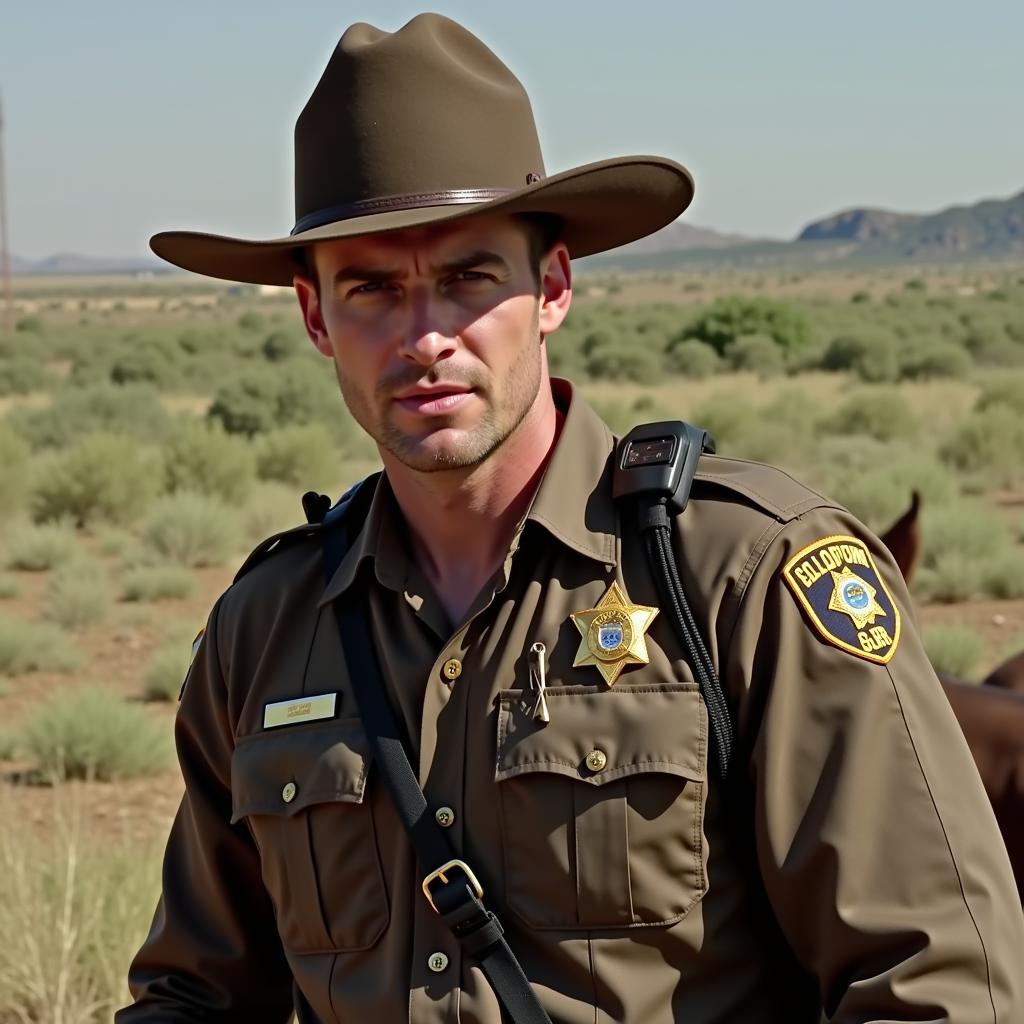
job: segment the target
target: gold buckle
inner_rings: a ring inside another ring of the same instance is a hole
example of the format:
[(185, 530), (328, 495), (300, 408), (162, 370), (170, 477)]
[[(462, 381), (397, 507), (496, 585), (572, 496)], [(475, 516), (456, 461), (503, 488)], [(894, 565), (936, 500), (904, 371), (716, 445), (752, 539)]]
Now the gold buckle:
[(477, 899), (483, 899), (483, 889), (480, 883), (470, 868), (463, 860), (454, 859), (447, 862), (427, 875), (422, 882), (422, 889), (428, 901), (435, 912), (439, 912), (435, 904), (429, 887), (435, 880), (439, 880), (446, 884), (449, 882), (446, 872), (456, 867), (463, 872), (475, 892)]

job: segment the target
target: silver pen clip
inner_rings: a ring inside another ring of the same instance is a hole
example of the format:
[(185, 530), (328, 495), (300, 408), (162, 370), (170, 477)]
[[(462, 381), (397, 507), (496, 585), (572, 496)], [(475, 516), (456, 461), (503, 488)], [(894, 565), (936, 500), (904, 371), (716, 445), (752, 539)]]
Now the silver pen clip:
[(546, 724), (551, 720), (546, 698), (546, 648), (543, 643), (537, 642), (530, 647), (530, 671), (529, 675), (531, 688), (536, 695), (532, 713), (533, 720)]

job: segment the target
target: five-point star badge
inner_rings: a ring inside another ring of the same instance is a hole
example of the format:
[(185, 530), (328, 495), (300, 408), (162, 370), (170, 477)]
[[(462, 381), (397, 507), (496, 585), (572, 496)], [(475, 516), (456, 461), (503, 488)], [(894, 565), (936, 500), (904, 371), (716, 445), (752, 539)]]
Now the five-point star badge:
[(574, 667), (595, 665), (609, 686), (613, 685), (624, 668), (631, 664), (648, 664), (649, 658), (644, 635), (658, 612), (657, 608), (632, 604), (624, 590), (614, 581), (596, 607), (571, 614), (571, 618), (581, 634), (581, 641), (573, 663)]

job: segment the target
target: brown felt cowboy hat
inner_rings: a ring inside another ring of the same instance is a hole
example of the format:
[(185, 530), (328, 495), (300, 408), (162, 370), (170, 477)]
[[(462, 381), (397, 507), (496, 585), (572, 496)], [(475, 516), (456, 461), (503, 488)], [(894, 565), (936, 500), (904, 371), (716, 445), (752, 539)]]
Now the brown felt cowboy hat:
[(591, 255), (645, 236), (673, 221), (691, 203), (694, 182), (686, 169), (670, 159), (652, 156), (625, 156), (593, 163), (546, 177), (530, 103), (522, 84), (482, 42), (459, 24), (437, 14), (421, 14), (393, 34), (363, 23), (347, 28), (295, 126), (296, 223), (289, 236), (263, 240), (244, 240), (197, 232), (162, 232), (150, 239), (153, 252), (171, 263), (208, 276), (255, 283), (290, 285), (297, 266), (296, 249), (309, 243), (443, 223), (482, 213), (540, 213), (559, 217), (562, 237), (573, 257)]

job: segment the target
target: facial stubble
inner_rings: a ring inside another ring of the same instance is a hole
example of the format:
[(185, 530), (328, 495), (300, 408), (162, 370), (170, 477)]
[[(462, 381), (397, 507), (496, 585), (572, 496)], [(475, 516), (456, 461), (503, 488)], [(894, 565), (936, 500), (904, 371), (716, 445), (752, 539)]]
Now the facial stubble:
[[(345, 374), (339, 360), (333, 360), (342, 396), (353, 418), (377, 444), (404, 465), (419, 472), (437, 472), (475, 467), (491, 457), (518, 429), (536, 402), (542, 378), (542, 340), (539, 328), (539, 305), (535, 305), (531, 317), (529, 340), (520, 359), (512, 361), (504, 381), (496, 381), (480, 368), (453, 370), (443, 362), (427, 368), (410, 366), (379, 380), (372, 399)], [(439, 425), (422, 437), (402, 432), (391, 418), (394, 394), (402, 389), (425, 383), (435, 384), (444, 382), (469, 389), (486, 405), (478, 423), (450, 445), (432, 450), (424, 445), (425, 438), (449, 426), (438, 416)]]

